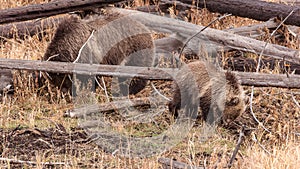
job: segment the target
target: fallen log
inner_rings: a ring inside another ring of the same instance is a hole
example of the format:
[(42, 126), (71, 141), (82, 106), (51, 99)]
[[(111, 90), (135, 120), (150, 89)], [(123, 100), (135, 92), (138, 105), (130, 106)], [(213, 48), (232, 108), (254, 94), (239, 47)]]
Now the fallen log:
[(272, 18), (276, 17), (283, 18), (287, 17), (292, 10), (295, 12), (286, 20), (286, 24), (300, 26), (300, 12), (299, 7), (276, 3), (268, 2), (257, 0), (246, 1), (242, 0), (215, 0), (199, 1), (195, 2), (194, 0), (179, 0), (180, 2), (197, 6), (200, 8), (206, 8), (212, 12), (217, 12), (222, 14), (229, 13), (236, 16), (245, 17), (261, 21), (266, 21)]
[(248, 86), (263, 87), (270, 87), (289, 88), (300, 88), (300, 76), (298, 75), (275, 74), (258, 73), (254, 72), (234, 72), (233, 71), (240, 80), (242, 85)]
[(41, 4), (37, 4), (20, 7), (13, 8), (2, 10), (0, 12), (0, 24), (30, 20), (39, 18), (52, 16), (54, 15), (66, 13), (81, 10), (89, 10), (98, 7), (105, 7), (111, 4), (117, 3), (122, 1), (124, 0), (65, 0), (63, 1), (54, 1), (47, 3)]
[(25, 39), (23, 38), (27, 36), (42, 35), (46, 29), (52, 28), (57, 26), (65, 17), (60, 17), (58, 18), (49, 18), (41, 20), (16, 23), (0, 25), (0, 32), (1, 38), (11, 38), (16, 37), (20, 39)]
[[(226, 33), (223, 31), (208, 28), (202, 33), (204, 36), (197, 37), (188, 44), (189, 49), (197, 50), (200, 48), (198, 44), (199, 39), (203, 44), (203, 41), (207, 40), (208, 44), (207, 48), (213, 48), (207, 50), (223, 50), (224, 44), (226, 49), (227, 48), (249, 52), (260, 53), (263, 49), (265, 42), (254, 40), (240, 36), (231, 34), (232, 33)], [(161, 32), (169, 33), (174, 32), (179, 32), (184, 38), (182, 39), (187, 39), (195, 33), (197, 29), (202, 29), (202, 27), (189, 23), (169, 18), (162, 17), (158, 16), (135, 11), (117, 9), (112, 10), (133, 15), (142, 22), (143, 22), (151, 29)], [(264, 55), (274, 57), (272, 58), (281, 59), (285, 58), (285, 60), (293, 63), (300, 64), (299, 58), (294, 57), (299, 55), (299, 51), (276, 45), (269, 44), (267, 49), (265, 50)], [(228, 31), (241, 32), (239, 28)], [(268, 23), (267, 25), (271, 26), (275, 26), (274, 23)], [(26, 30), (21, 30), (18, 32), (26, 32)], [(145, 15), (142, 17), (137, 15)], [(257, 27), (261, 27), (264, 25), (260, 25)], [(248, 31), (244, 29), (242, 32)], [(171, 22), (174, 22), (173, 26)]]
[[(231, 33), (223, 31), (210, 28), (208, 28), (202, 32), (197, 36), (189, 42), (188, 47), (192, 49), (198, 49), (204, 47), (209, 51), (218, 51), (226, 49), (231, 49), (254, 53), (259, 54), (264, 51), (263, 55), (271, 57), (275, 59), (283, 59), (296, 64), (300, 64), (299, 51), (278, 45), (274, 44), (268, 44), (264, 49), (266, 42), (261, 41)], [(167, 33), (171, 34), (176, 32), (187, 39), (195, 34), (204, 27), (190, 23), (170, 18), (163, 17), (136, 11), (117, 8), (112, 8), (107, 12), (112, 13), (118, 12), (125, 15), (130, 15), (130, 17), (146, 25), (150, 29), (159, 32)]]
[[(42, 71), (47, 72), (66, 73), (70, 74), (74, 73), (86, 75), (99, 75), (106, 76), (129, 77), (135, 77), (152, 80), (172, 80), (178, 71), (178, 69), (170, 68), (164, 68), (142, 67), (127, 66), (111, 65), (87, 64), (77, 63), (57, 62), (35, 61), (26, 60), (6, 59), (0, 58), (0, 68), (13, 69), (21, 70)], [(269, 74), (263, 73), (241, 72), (234, 72), (241, 81), (242, 85), (261, 87), (270, 87), (293, 88), (300, 88), (300, 75), (289, 75), (288, 78), (286, 74)]]
[(154, 98), (148, 98), (140, 98), (126, 99), (117, 101), (107, 102), (109, 103), (94, 104), (83, 107), (76, 108), (72, 110), (67, 111), (64, 115), (70, 117), (75, 118), (73, 117), (79, 118), (85, 116), (89, 116), (90, 114), (102, 112), (112, 111), (114, 110), (128, 108), (128, 106), (136, 107), (139, 106), (144, 106), (153, 104), (158, 105), (165, 103), (166, 102), (158, 101)]
[(71, 63), (65, 62), (43, 61), (24, 60), (12, 59), (8, 59), (0, 58), (0, 68), (11, 69), (23, 70), (36, 71), (51, 72), (58, 73), (73, 74), (73, 73), (92, 76), (97, 75), (108, 76), (127, 77), (131, 78), (136, 77), (152, 80), (161, 80), (159, 79), (168, 80), (172, 80), (173, 75), (178, 69), (169, 68), (165, 68), (143, 67), (125, 66), (113, 65), (93, 64)]
[[(246, 36), (257, 39), (261, 37), (265, 37), (263, 36), (266, 35), (266, 31), (263, 30), (269, 29), (270, 33), (273, 29), (274, 31), (280, 23), (276, 18), (273, 18), (265, 22), (257, 24), (245, 26), (234, 28), (224, 30), (226, 31), (240, 35), (245, 36)], [(298, 26), (288, 25), (282, 25), (288, 28), (287, 29), (292, 36), (296, 37), (298, 36), (300, 32), (300, 28)], [(275, 33), (274, 37), (276, 37), (279, 35)], [(298, 38), (299, 40), (299, 37)]]

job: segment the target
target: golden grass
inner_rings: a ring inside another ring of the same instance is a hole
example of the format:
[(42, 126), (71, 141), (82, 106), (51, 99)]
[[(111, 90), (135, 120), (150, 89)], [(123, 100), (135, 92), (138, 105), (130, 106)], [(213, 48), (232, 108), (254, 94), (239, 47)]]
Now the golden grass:
[(241, 168), (257, 169), (266, 168), (275, 169), (299, 168), (300, 160), (300, 143), (291, 141), (285, 144), (277, 146), (270, 150), (270, 154), (265, 151), (260, 147), (257, 144), (252, 146), (248, 148), (245, 152), (247, 156), (244, 160), (243, 158), (244, 163), (242, 165), (241, 163)]
[(10, 8), (23, 6), (31, 4), (38, 4), (52, 1), (50, 0), (18, 0), (20, 1), (14, 0), (0, 0), (0, 9), (5, 9)]
[[(269, 154), (251, 139), (251, 135), (246, 137), (237, 157), (237, 161), (234, 162), (233, 168), (286, 168), (297, 169), (300, 162), (300, 154), (299, 137), (295, 133), (299, 134), (300, 130), (299, 117), (300, 108), (293, 101), (290, 94), (291, 90), (272, 88), (255, 88), (253, 104), (254, 113), (263, 124), (273, 132), (268, 134), (259, 126), (254, 122), (248, 110), (245, 113), (239, 120), (252, 127), (256, 128), (253, 133), (260, 144), (261, 144), (271, 153)], [(124, 158), (107, 153), (100, 148), (92, 144), (85, 147), (80, 147), (74, 156), (74, 152), (67, 152), (64, 154), (60, 154), (41, 152), (37, 152), (35, 157), (28, 159), (39, 163), (38, 168), (43, 168), (42, 163), (48, 161), (64, 162), (68, 161), (69, 165), (65, 165), (64, 168), (98, 167), (103, 168), (160, 168), (156, 158), (163, 157), (174, 158), (178, 160), (192, 165), (205, 166), (208, 168), (222, 168), (226, 166), (235, 147), (239, 131), (235, 129), (233, 130), (217, 128), (215, 133), (211, 134), (206, 141), (201, 142), (204, 135), (200, 124), (192, 128), (187, 137), (181, 142), (162, 154), (151, 158), (142, 159), (134, 158)], [(73, 107), (61, 93), (41, 93), (39, 89), (33, 83), (34, 81), (29, 73), (23, 71), (20, 73), (15, 73), (16, 93), (14, 98), (8, 98), (0, 104), (0, 129), (5, 128), (12, 129), (19, 125), (30, 128), (36, 127), (41, 129), (53, 127), (57, 124), (61, 124), (68, 130), (77, 126), (77, 119), (62, 118), (64, 112)], [(17, 37), (13, 39), (6, 39), (6, 41), (1, 43), (0, 54), (0, 58), (7, 58), (37, 60), (41, 58), (46, 49), (47, 44), (53, 35), (53, 30), (48, 30), (47, 34), (40, 40), (37, 36), (27, 37), (24, 41)], [(205, 25), (218, 16), (205, 10), (191, 10), (185, 20), (201, 25)], [(217, 22), (211, 26), (217, 29), (225, 29), (231, 27), (237, 27), (257, 23), (257, 21), (232, 16), (227, 18), (221, 22)], [(48, 2), (40, 0), (33, 1), (0, 0), (1, 9), (3, 9), (30, 4)], [(133, 130), (127, 132), (135, 132), (135, 134), (140, 136), (151, 133), (150, 129), (159, 132), (161, 126), (143, 125), (132, 125)], [(264, 68), (261, 72), (277, 73), (281, 72), (280, 67), (276, 70), (271, 70)], [(293, 90), (296, 100), (300, 101), (299, 90)], [(144, 1), (135, 1), (135, 6), (144, 5)], [(55, 99), (49, 102), (49, 95), (53, 95)], [(245, 87), (246, 94), (249, 95), (249, 88)], [(0, 167), (8, 164), (0, 161)], [(9, 157), (18, 159), (22, 157)], [(106, 100), (102, 98), (99, 100)]]

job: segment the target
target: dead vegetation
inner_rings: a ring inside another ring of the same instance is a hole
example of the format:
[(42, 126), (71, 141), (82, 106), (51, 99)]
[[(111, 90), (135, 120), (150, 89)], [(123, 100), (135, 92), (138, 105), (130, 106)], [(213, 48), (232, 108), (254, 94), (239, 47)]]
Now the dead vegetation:
[[(237, 142), (242, 126), (246, 126), (244, 140), (231, 168), (297, 168), (300, 161), (300, 148), (299, 144), (300, 130), (300, 91), (295, 89), (287, 89), (266, 87), (262, 88), (254, 88), (252, 105), (248, 105), (246, 112), (240, 117), (228, 128), (218, 127), (215, 132), (209, 135), (203, 131), (202, 124), (198, 123), (192, 128), (184, 139), (173, 147), (161, 154), (150, 158), (125, 158), (105, 151), (94, 143), (92, 138), (79, 128), (77, 119), (63, 118), (65, 111), (71, 109), (74, 105), (69, 102), (71, 96), (63, 94), (57, 89), (48, 90), (47, 83), (42, 88), (38, 88), (34, 77), (26, 71), (15, 71), (14, 76), (15, 93), (13, 97), (5, 96), (0, 105), (0, 168), (29, 168), (33, 167), (40, 168), (54, 167), (71, 168), (157, 168), (163, 167), (158, 161), (159, 157), (170, 158), (194, 166), (200, 166), (208, 168), (223, 168), (227, 166)], [(48, 43), (53, 36), (54, 30), (50, 29), (41, 37), (35, 36), (22, 39), (17, 37), (1, 40), (0, 58), (10, 58), (36, 60), (40, 60), (46, 49)], [(165, 130), (173, 123), (166, 110), (148, 122), (140, 124), (126, 121), (123, 116), (112, 116), (108, 112), (109, 120), (115, 124), (114, 129), (125, 134), (139, 137), (154, 136)], [(190, 9), (184, 19), (195, 24), (206, 25), (219, 15), (215, 13), (211, 13), (204, 9)], [(232, 16), (215, 23), (210, 27), (223, 30), (230, 28), (251, 25), (259, 22), (249, 19)], [(279, 30), (278, 36), (271, 37), (271, 43), (278, 44), (294, 49), (299, 49), (299, 40), (290, 36), (284, 28)], [(9, 8), (17, 6), (23, 6), (30, 3), (42, 3), (47, 1), (1, 1), (1, 9)], [(275, 66), (271, 69), (266, 62), (259, 71), (272, 74), (287, 73), (279, 66)], [(170, 82), (156, 81), (154, 85), (165, 95), (170, 96)], [(98, 102), (107, 102), (105, 91), (99, 88), (97, 92)], [(152, 89), (149, 85), (135, 97), (151, 96)], [(223, 62), (225, 68), (228, 60), (236, 55), (236, 52), (223, 53)], [(257, 58), (257, 55), (241, 52), (248, 58)], [(267, 30), (262, 40), (268, 39), (272, 30)], [(247, 96), (251, 96), (251, 87), (244, 87)], [(143, 1), (135, 1), (134, 7), (145, 5)], [(179, 13), (170, 7), (169, 14), (175, 16)], [(253, 113), (257, 119), (261, 124), (254, 119)], [(123, 114), (121, 109), (118, 113)]]

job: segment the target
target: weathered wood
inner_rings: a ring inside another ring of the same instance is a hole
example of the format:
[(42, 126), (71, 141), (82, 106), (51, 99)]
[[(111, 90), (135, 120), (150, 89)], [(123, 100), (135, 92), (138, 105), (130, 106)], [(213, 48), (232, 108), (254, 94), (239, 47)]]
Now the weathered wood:
[(270, 29), (275, 28), (277, 27), (279, 23), (275, 22), (275, 18), (273, 18), (265, 22), (257, 24), (245, 26), (234, 28), (226, 29), (226, 31), (237, 34), (244, 36), (248, 36), (252, 38), (256, 38), (260, 36), (262, 36), (262, 30), (266, 28)]
[(186, 163), (181, 162), (173, 160), (169, 158), (159, 158), (158, 161), (159, 163), (163, 164), (163, 168), (166, 169), (204, 169), (204, 167), (198, 167), (186, 164)]
[(286, 24), (295, 25), (300, 26), (300, 11), (298, 7), (294, 6), (276, 3), (269, 2), (258, 0), (244, 1), (246, 0), (213, 0), (199, 1), (195, 2), (194, 0), (178, 0), (183, 3), (198, 5), (199, 8), (207, 8), (209, 11), (221, 13), (221, 14), (230, 13), (236, 16), (245, 17), (261, 21), (266, 21), (272, 18), (277, 17), (284, 18), (289, 15), (292, 10), (295, 10), (293, 14), (286, 20)]
[(0, 12), (0, 24), (14, 22), (30, 20), (45, 17), (47, 17), (59, 14), (80, 10), (89, 10), (93, 8), (100, 7), (104, 7), (109, 5), (110, 4), (117, 3), (122, 1), (124, 0), (65, 0), (61, 1), (54, 1), (47, 3), (41, 4), (37, 4), (20, 7), (2, 10)]
[(158, 105), (159, 105), (165, 102), (157, 100), (153, 98), (134, 98), (132, 99), (128, 99), (116, 101), (109, 102), (107, 103), (95, 104), (89, 105), (84, 107), (76, 108), (72, 110), (67, 111), (65, 115), (69, 117), (75, 117), (79, 118), (85, 116), (87, 116), (91, 114), (96, 113), (108, 111), (111, 111), (119, 109), (128, 108), (129, 105), (133, 107), (140, 106), (144, 106), (153, 104)]
[(33, 21), (29, 21), (25, 22), (15, 23), (0, 25), (0, 33), (1, 37), (10, 38), (16, 37), (20, 39), (24, 39), (24, 37), (29, 36), (37, 35), (41, 35), (44, 31), (44, 30), (55, 27), (64, 19), (66, 18), (64, 17), (61, 17), (57, 18), (49, 18), (41, 20)]
[[(214, 51), (222, 50), (225, 48), (238, 50), (246, 52), (250, 52), (258, 54), (262, 51), (264, 51), (263, 55), (271, 57), (275, 59), (285, 59), (285, 60), (296, 64), (300, 64), (299, 51), (278, 45), (272, 44), (268, 44), (264, 50), (265, 42), (261, 41), (224, 31), (208, 28), (198, 36), (189, 42), (189, 48), (194, 49), (199, 49), (199, 43), (202, 42), (201, 45), (205, 45), (206, 49)], [(169, 33), (171, 34), (176, 32), (187, 39), (202, 29), (204, 27), (190, 23), (170, 18), (163, 17), (136, 11), (116, 8), (112, 8), (108, 11), (112, 13), (118, 12), (125, 15), (130, 15), (130, 17), (139, 21), (144, 24), (150, 29), (158, 32)]]
[(271, 87), (290, 88), (300, 88), (300, 75), (289, 75), (289, 77), (288, 78), (286, 74), (268, 74), (264, 73), (248, 72), (232, 72), (234, 73), (238, 76), (240, 80), (242, 85), (248, 86), (263, 87)]
[[(0, 68), (12, 69), (25, 70), (33, 70), (49, 72), (66, 73), (74, 73), (86, 75), (100, 75), (107, 76), (130, 77), (136, 77), (153, 80), (172, 80), (178, 71), (178, 69), (168, 68), (158, 68), (126, 66), (112, 65), (85, 64), (76, 63), (56, 62), (46, 62), (25, 60), (5, 59), (0, 59)], [(300, 88), (300, 75), (289, 75), (289, 77), (284, 74), (267, 74), (263, 73), (241, 72), (234, 72), (241, 81), (242, 85), (254, 86), (259, 87), (270, 87), (293, 88)]]
[(136, 77), (153, 80), (163, 79), (166, 80), (172, 80), (172, 74), (176, 73), (177, 69), (170, 69), (172, 68), (167, 69), (148, 67), (121, 66), (117, 65), (110, 65), (90, 64), (72, 63), (62, 62), (40, 61), (25, 60), (9, 59), (0, 58), (0, 68), (12, 69), (38, 71), (53, 72), (60, 73), (73, 74), (73, 73), (92, 76), (95, 75), (111, 76), (124, 77)]
[[(240, 35), (245, 36), (247, 36), (253, 38), (257, 38), (262, 37), (264, 36), (266, 32), (263, 30), (267, 29), (271, 30), (269, 31), (276, 29), (280, 22), (278, 19), (274, 18), (271, 19), (265, 22), (257, 24), (245, 26), (234, 28), (224, 30), (226, 31)], [(288, 25), (283, 25), (288, 28), (290, 34), (291, 34), (295, 37), (300, 34), (300, 29), (298, 26)], [(276, 32), (275, 34), (275, 38), (277, 36)]]

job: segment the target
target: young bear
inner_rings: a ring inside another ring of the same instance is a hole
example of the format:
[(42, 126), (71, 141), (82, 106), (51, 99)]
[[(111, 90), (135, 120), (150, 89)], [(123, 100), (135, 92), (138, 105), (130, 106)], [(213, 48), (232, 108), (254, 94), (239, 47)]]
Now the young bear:
[(169, 104), (169, 110), (174, 114), (175, 118), (179, 116), (179, 111), (182, 107), (186, 115), (195, 119), (197, 118), (198, 107), (200, 106), (200, 110), (203, 120), (207, 122), (211, 125), (216, 124), (222, 119), (223, 124), (228, 124), (234, 120), (245, 111), (245, 99), (243, 90), (239, 82), (234, 74), (230, 72), (225, 72), (218, 70), (214, 65), (201, 61), (195, 61), (183, 66), (175, 77), (175, 81), (173, 85), (173, 97)]
[[(124, 16), (117, 14), (110, 14), (112, 15), (100, 16), (94, 16), (87, 19), (81, 19), (74, 17), (69, 18), (60, 23), (53, 38), (44, 55), (42, 60), (47, 61), (72, 62), (82, 63), (99, 64), (119, 65), (134, 66), (149, 67), (153, 66), (154, 60), (154, 44), (150, 31), (142, 24), (129, 18), (129, 16)], [(132, 94), (136, 94), (145, 87), (147, 81), (145, 80), (134, 78), (131, 81), (126, 78), (118, 78), (120, 85), (121, 91), (123, 95)], [(59, 87), (64, 91), (70, 91), (73, 82), (65, 75), (59, 75), (55, 73), (50, 73), (51, 81), (54, 85)], [(125, 82), (129, 84), (124, 84)]]

